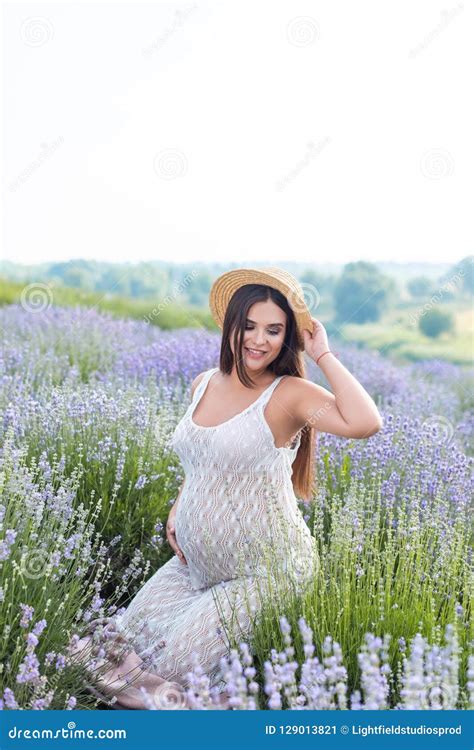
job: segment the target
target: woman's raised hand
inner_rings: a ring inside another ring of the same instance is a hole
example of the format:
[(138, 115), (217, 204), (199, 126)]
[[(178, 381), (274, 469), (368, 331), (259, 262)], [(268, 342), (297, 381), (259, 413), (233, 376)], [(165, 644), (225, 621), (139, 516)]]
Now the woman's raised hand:
[(303, 330), (303, 337), (305, 349), (306, 352), (315, 362), (322, 353), (326, 351), (331, 351), (326, 330), (321, 321), (312, 317), (313, 329), (311, 333), (306, 329)]

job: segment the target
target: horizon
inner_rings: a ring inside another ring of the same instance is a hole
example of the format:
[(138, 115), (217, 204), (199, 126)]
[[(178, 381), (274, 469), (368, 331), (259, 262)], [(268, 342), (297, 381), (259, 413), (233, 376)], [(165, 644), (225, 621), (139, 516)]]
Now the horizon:
[[(23, 263), (10, 259), (0, 258), (0, 269), (3, 264), (10, 264), (21, 267), (30, 267), (54, 264), (82, 262), (101, 263), (115, 265), (130, 265), (134, 266), (157, 263), (167, 265), (188, 265), (193, 264), (204, 266), (218, 265), (223, 266), (231, 266), (238, 262), (233, 260), (223, 261), (218, 259), (208, 261), (204, 260), (178, 261), (160, 258), (150, 258), (146, 260), (128, 260), (116, 261), (84, 256), (80, 256), (67, 259), (52, 259), (29, 263)], [(462, 256), (455, 260), (443, 261), (415, 260), (389, 260), (383, 259), (370, 261), (362, 257), (355, 261), (347, 261), (347, 263), (354, 262), (369, 262), (375, 265), (412, 266), (440, 267), (445, 266), (450, 267), (455, 265), (468, 256)], [(291, 259), (280, 259), (277, 264), (269, 260), (259, 259), (253, 259), (251, 263), (259, 266), (264, 264), (273, 265), (298, 265), (310, 267), (314, 270), (318, 270), (318, 267), (326, 267), (343, 268), (346, 262), (333, 262), (327, 261), (312, 265), (312, 261), (299, 261)]]

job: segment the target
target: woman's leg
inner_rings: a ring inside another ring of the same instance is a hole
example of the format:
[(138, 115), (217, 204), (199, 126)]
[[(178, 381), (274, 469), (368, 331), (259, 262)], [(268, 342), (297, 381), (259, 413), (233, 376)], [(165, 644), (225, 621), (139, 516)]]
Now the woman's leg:
[[(257, 614), (260, 599), (258, 579), (251, 576), (225, 581), (207, 589), (192, 590), (189, 585), (189, 574), (186, 567), (175, 556), (156, 572), (138, 593), (124, 614), (117, 618), (102, 618), (89, 623), (88, 630), (94, 631), (99, 625), (113, 637), (94, 644), (93, 636), (87, 636), (73, 646), (72, 653), (83, 652), (80, 657), (84, 662), (98, 656), (98, 668), (108, 667), (98, 678), (97, 686), (107, 695), (116, 698), (117, 705), (126, 708), (144, 708), (155, 707), (159, 710), (192, 707), (186, 695), (186, 689), (192, 686), (187, 674), (193, 671), (196, 662), (209, 679), (209, 686), (214, 687), (222, 682), (220, 660), (229, 654), (228, 629), (238, 640), (247, 638), (251, 632), (253, 615)], [(223, 691), (218, 697), (218, 706), (229, 709), (229, 695)], [(100, 661), (100, 645), (105, 648), (105, 660)]]
[[(69, 655), (82, 662), (95, 674), (93, 680), (99, 690), (112, 699), (116, 697), (115, 705), (120, 708), (141, 709), (152, 706), (159, 709), (188, 708), (188, 701), (183, 688), (178, 681), (171, 681), (149, 666), (155, 651), (161, 647), (162, 637), (173, 625), (175, 617), (203, 592), (190, 589), (188, 569), (174, 556), (153, 575), (138, 592), (124, 613), (120, 616), (96, 618), (89, 623), (85, 629), (84, 637), (77, 642), (71, 641), (69, 648)], [(144, 696), (144, 690), (150, 698)]]
[[(87, 667), (94, 666), (94, 673), (93, 685), (87, 685), (95, 695), (102, 693), (105, 701), (111, 700), (114, 708), (130, 709), (185, 710), (190, 708), (186, 692), (181, 684), (167, 680), (155, 673), (148, 671), (144, 662), (134, 650), (128, 649), (121, 658), (95, 658), (101, 646), (94, 644), (92, 635), (88, 635), (76, 643), (70, 650), (70, 655)], [(103, 666), (109, 667), (103, 672)]]
[[(177, 616), (173, 627), (168, 633), (162, 648), (155, 653), (154, 671), (171, 681), (176, 681), (190, 689), (191, 684), (187, 676), (195, 667), (194, 654), (203, 673), (208, 676), (210, 688), (222, 687), (223, 679), (221, 668), (221, 659), (229, 656), (230, 644), (228, 633), (232, 634), (238, 643), (249, 638), (254, 620), (259, 610), (262, 592), (262, 585), (260, 580), (252, 576), (222, 582), (202, 591), (201, 595), (193, 601)], [(224, 689), (217, 697), (217, 708), (229, 709), (229, 694)]]

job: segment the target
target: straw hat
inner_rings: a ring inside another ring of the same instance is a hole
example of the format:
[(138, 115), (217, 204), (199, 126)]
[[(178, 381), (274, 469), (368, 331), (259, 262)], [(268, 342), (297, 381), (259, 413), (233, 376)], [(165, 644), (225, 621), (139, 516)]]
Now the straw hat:
[(311, 314), (305, 302), (302, 287), (295, 277), (287, 271), (277, 267), (270, 267), (263, 269), (243, 268), (232, 270), (221, 275), (215, 280), (211, 288), (209, 298), (209, 304), (212, 316), (220, 329), (222, 329), (226, 311), (229, 303), (235, 291), (242, 286), (248, 284), (264, 284), (276, 289), (284, 295), (295, 316), (297, 331), (298, 347), (304, 351), (303, 328), (313, 333), (313, 326)]

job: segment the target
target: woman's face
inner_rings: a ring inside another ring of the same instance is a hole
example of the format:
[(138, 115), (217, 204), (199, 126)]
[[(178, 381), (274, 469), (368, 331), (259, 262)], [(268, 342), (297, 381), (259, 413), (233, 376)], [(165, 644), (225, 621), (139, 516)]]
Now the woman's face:
[[(265, 370), (278, 355), (281, 349), (285, 337), (286, 323), (286, 315), (282, 309), (271, 300), (267, 300), (255, 303), (249, 308), (246, 323), (243, 341), (243, 349), (241, 356), (244, 366), (255, 373)], [(235, 359), (235, 353), (233, 347), (233, 331), (230, 337), (230, 345)]]

